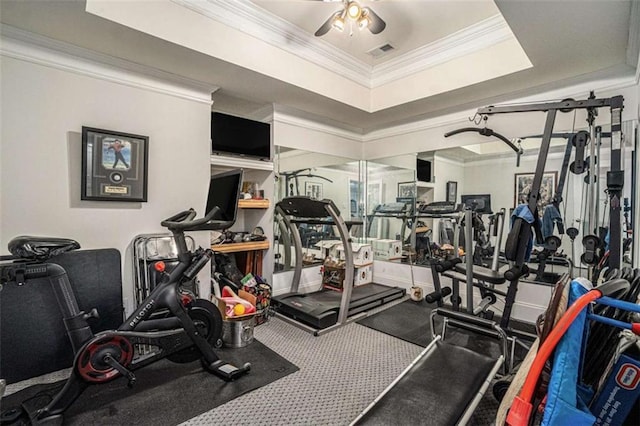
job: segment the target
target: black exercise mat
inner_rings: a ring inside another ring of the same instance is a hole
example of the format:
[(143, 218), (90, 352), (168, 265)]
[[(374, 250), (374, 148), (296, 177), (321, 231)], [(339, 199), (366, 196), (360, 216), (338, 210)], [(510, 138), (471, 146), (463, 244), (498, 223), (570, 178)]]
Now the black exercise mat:
[[(418, 302), (408, 299), (403, 302), (370, 316), (357, 321), (357, 323), (384, 333), (420, 346), (425, 347), (431, 342), (431, 334), (429, 320), (431, 311), (436, 305), (427, 303), (423, 300)], [(488, 356), (497, 357), (502, 353), (498, 340), (451, 326), (446, 331), (446, 341), (452, 344), (462, 346)], [(436, 333), (440, 333), (442, 329), (441, 317), (436, 317)], [(516, 346), (516, 358), (522, 359), (525, 354), (520, 348)], [(523, 328), (523, 324), (515, 321), (511, 321), (514, 327)], [(533, 332), (529, 328), (525, 331)], [(499, 321), (497, 315), (495, 320)]]
[(403, 302), (370, 316), (357, 321), (357, 323), (395, 337), (423, 347), (426, 347), (431, 341), (429, 319), (429, 315), (431, 311), (431, 306), (424, 301), (418, 302), (408, 299)]
[[(297, 371), (298, 367), (288, 361), (255, 339), (251, 344), (243, 348), (223, 349), (218, 351), (220, 358), (238, 366), (250, 361), (252, 367), (249, 373), (233, 382), (226, 382), (213, 375), (203, 371), (199, 361), (187, 364), (177, 364), (164, 360), (135, 371), (138, 381), (132, 389), (127, 388), (125, 379), (121, 378), (104, 385), (90, 386), (65, 413), (65, 425), (90, 425), (94, 424), (107, 425), (176, 425), (234, 399), (246, 393), (266, 385)], [(39, 394), (44, 398), (40, 405), (36, 399), (29, 401), (28, 406), (45, 406), (48, 394), (55, 394), (55, 388), (59, 389), (63, 381), (53, 384), (33, 386), (3, 398), (2, 405), (3, 411)]]

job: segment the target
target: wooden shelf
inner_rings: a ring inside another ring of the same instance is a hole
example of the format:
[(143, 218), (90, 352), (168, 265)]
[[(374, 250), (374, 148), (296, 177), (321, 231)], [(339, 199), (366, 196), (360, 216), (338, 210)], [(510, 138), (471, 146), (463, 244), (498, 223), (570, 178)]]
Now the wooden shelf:
[(269, 200), (265, 199), (260, 200), (254, 199), (243, 199), (238, 201), (238, 207), (242, 209), (265, 209), (269, 208), (270, 204)]
[(258, 170), (273, 171), (274, 166), (272, 161), (264, 161), (240, 157), (233, 157), (217, 155), (211, 155), (210, 160), (211, 164), (215, 167), (240, 168)]
[(236, 243), (224, 244), (220, 244), (212, 245), (211, 248), (214, 252), (225, 253), (231, 253), (251, 251), (262, 250), (266, 250), (270, 248), (269, 240), (265, 240), (263, 241), (259, 241)]

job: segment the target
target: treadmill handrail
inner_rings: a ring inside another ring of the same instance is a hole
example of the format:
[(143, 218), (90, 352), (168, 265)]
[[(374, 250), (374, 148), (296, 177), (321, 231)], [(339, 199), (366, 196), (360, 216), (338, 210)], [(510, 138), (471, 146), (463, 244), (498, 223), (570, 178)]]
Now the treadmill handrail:
[[(338, 316), (337, 325), (347, 324), (349, 309), (349, 305), (353, 288), (354, 274), (354, 257), (352, 247), (352, 241), (345, 221), (340, 215), (339, 211), (333, 202), (329, 200), (313, 200), (307, 197), (288, 197), (289, 203), (277, 203), (275, 209), (276, 213), (282, 216), (283, 221), (292, 235), (295, 248), (295, 264), (294, 275), (291, 286), (291, 292), (298, 293), (302, 268), (302, 244), (298, 228), (291, 220), (291, 218), (283, 206), (290, 206), (300, 200), (300, 198), (307, 198), (301, 202), (306, 203), (309, 201), (322, 203), (323, 206), (332, 218), (337, 229), (344, 248), (345, 264), (345, 276), (342, 291), (341, 301)], [(291, 198), (296, 198), (299, 200), (291, 200)]]
[(277, 204), (286, 215), (299, 218), (330, 218), (331, 214), (328, 209), (331, 208), (340, 216), (340, 212), (339, 210), (332, 200), (326, 199), (320, 200), (305, 196), (293, 196), (291, 197), (286, 197), (281, 200)]

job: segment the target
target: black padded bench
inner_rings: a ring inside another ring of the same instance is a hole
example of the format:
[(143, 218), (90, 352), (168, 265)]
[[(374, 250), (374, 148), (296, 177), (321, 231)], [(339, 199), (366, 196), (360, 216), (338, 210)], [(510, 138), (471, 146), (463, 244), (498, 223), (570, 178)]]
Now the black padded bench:
[(463, 347), (452, 345), (441, 341), (439, 336), (403, 371), (404, 372), (353, 421), (351, 425), (449, 425), (464, 424), (470, 417), (503, 362), (502, 355), (496, 360)]

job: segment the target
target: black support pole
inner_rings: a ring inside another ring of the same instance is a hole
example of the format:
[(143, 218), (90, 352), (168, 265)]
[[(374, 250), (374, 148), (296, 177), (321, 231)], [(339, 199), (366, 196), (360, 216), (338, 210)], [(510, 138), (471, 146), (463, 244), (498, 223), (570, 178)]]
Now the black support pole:
[(621, 226), (621, 198), (624, 179), (624, 171), (622, 168), (622, 154), (623, 144), (621, 115), (623, 107), (623, 100), (622, 96), (617, 96), (611, 99), (611, 163), (610, 170), (607, 175), (607, 184), (610, 198), (609, 207), (610, 211), (609, 244), (609, 269), (619, 269), (621, 265), (621, 245), (622, 241)]

